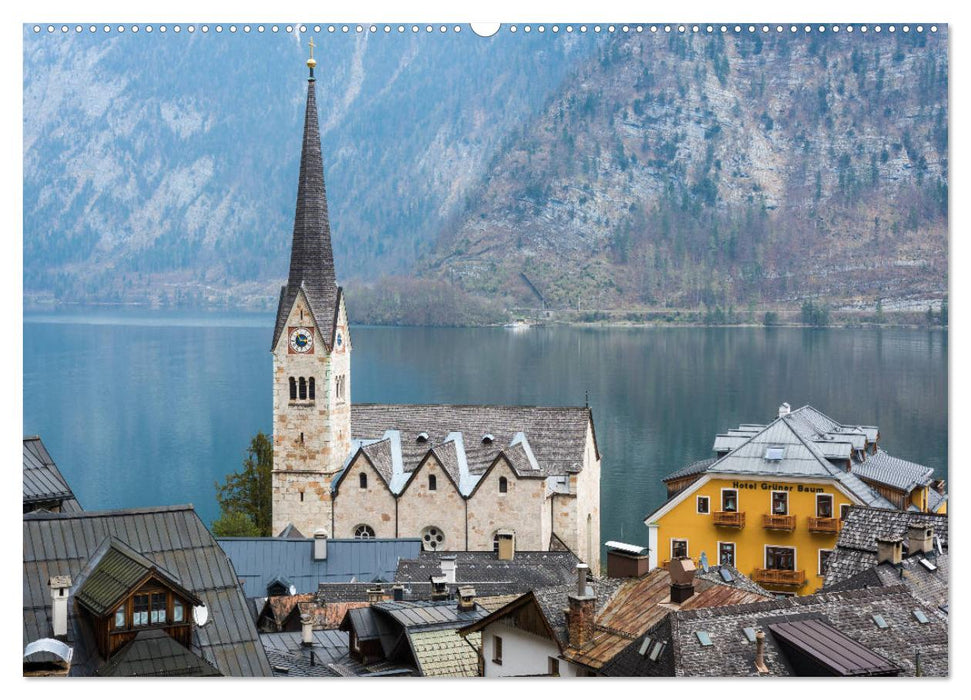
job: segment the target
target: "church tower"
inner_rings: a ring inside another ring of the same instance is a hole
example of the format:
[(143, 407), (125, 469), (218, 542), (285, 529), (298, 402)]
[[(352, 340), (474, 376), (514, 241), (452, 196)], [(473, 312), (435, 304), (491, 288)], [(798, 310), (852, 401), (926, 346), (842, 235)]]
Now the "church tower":
[(342, 289), (336, 285), (315, 95), (313, 45), (312, 41), (304, 128), (288, 281), (281, 290), (271, 350), (273, 357), (273, 428), (272, 529), (275, 536), (290, 522), (308, 538), (320, 527), (330, 533), (332, 518), (330, 483), (350, 452), (350, 363), (351, 345)]

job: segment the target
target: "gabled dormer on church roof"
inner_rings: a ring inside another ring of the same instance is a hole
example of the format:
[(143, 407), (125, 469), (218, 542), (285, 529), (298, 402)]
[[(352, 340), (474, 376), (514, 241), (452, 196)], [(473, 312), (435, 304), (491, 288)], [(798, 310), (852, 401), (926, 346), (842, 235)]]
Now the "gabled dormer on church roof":
[(287, 318), (302, 289), (312, 317), (329, 351), (333, 346), (341, 290), (336, 283), (317, 112), (313, 66), (311, 57), (304, 128), (288, 282), (282, 287), (271, 351), (275, 349), (286, 324)]

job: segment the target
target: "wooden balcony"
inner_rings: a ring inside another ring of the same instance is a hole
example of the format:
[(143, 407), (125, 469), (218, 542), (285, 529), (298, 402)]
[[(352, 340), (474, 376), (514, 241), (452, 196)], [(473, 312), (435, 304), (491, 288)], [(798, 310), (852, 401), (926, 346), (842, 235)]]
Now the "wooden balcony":
[(713, 519), (713, 524), (720, 527), (743, 528), (745, 525), (745, 512), (716, 511), (712, 513)]
[(767, 514), (763, 516), (763, 527), (770, 530), (793, 531), (796, 525), (796, 517), (793, 515), (775, 515)]
[(828, 518), (808, 517), (808, 529), (811, 533), (826, 534), (838, 534), (840, 527), (840, 521), (836, 518)]
[(779, 586), (802, 586), (806, 580), (805, 570), (794, 570), (764, 569), (758, 568), (753, 571), (752, 580), (760, 584), (774, 585)]

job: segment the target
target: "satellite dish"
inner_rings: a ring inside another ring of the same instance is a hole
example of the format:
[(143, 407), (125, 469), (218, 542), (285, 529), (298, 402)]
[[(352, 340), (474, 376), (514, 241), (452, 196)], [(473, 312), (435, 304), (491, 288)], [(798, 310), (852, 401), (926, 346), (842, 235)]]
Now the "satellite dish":
[(193, 618), (195, 622), (199, 627), (203, 627), (208, 622), (209, 616), (208, 610), (205, 605), (193, 606)]
[(708, 573), (710, 568), (707, 556), (705, 552), (702, 552), (700, 558), (699, 562), (702, 569), (704, 573)]
[(295, 585), (290, 584), (289, 591), (290, 595), (296, 595), (296, 589)]

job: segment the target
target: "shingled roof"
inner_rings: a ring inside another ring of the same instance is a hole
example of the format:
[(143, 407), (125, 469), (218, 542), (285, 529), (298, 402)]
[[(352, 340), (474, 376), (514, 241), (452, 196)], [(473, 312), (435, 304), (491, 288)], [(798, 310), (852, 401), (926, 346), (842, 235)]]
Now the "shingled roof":
[[(169, 573), (203, 602), (209, 613), (209, 623), (192, 631), (192, 646), (224, 676), (270, 676), (270, 668), (232, 565), (190, 505), (166, 507), (77, 513), (34, 512), (23, 515), (23, 644), (52, 635), (51, 598), (48, 580), (53, 576), (69, 576), (78, 588), (84, 585), (82, 573), (106, 539), (112, 536)], [(67, 644), (75, 649), (70, 675), (94, 675), (106, 662), (99, 654), (89, 626), (78, 613), (74, 604), (69, 604)]]
[[(770, 676), (799, 675), (798, 666), (794, 665), (772, 630), (773, 625), (804, 620), (816, 620), (889, 662), (903, 675), (915, 675), (916, 650), (920, 651), (921, 670), (924, 676), (944, 676), (948, 675), (948, 634), (946, 622), (901, 586), (897, 587), (815, 594), (803, 597), (777, 599), (751, 604), (677, 611), (668, 616), (668, 625), (661, 625), (634, 641), (605, 668), (606, 675), (627, 676), (759, 676), (754, 663), (755, 643), (748, 640), (744, 628), (766, 631), (764, 657)], [(641, 654), (647, 635), (666, 644), (656, 662)], [(923, 612), (928, 621), (922, 624), (914, 613), (915, 609)], [(873, 618), (880, 614), (887, 626), (882, 629)], [(700, 632), (711, 644), (701, 643)]]
[[(394, 580), (406, 584), (426, 584), (431, 576), (441, 574), (441, 560), (443, 556), (455, 557), (455, 584), (469, 584), (474, 586), (479, 594), (493, 593), (500, 594), (522, 593), (531, 589), (571, 583), (576, 579), (576, 565), (581, 561), (570, 551), (517, 551), (512, 560), (500, 560), (495, 552), (489, 551), (449, 552), (443, 553), (422, 551), (417, 558), (400, 560)], [(483, 584), (494, 584), (488, 588)]]
[(275, 348), (284, 329), (287, 317), (300, 289), (305, 293), (311, 314), (328, 350), (332, 347), (341, 291), (336, 284), (328, 210), (326, 198), (315, 91), (315, 82), (312, 76), (308, 83), (305, 118), (288, 282), (282, 287), (271, 350)]
[(23, 502), (25, 511), (54, 506), (59, 506), (61, 512), (80, 512), (82, 509), (71, 489), (62, 475), (39, 436), (32, 436), (23, 438)]

